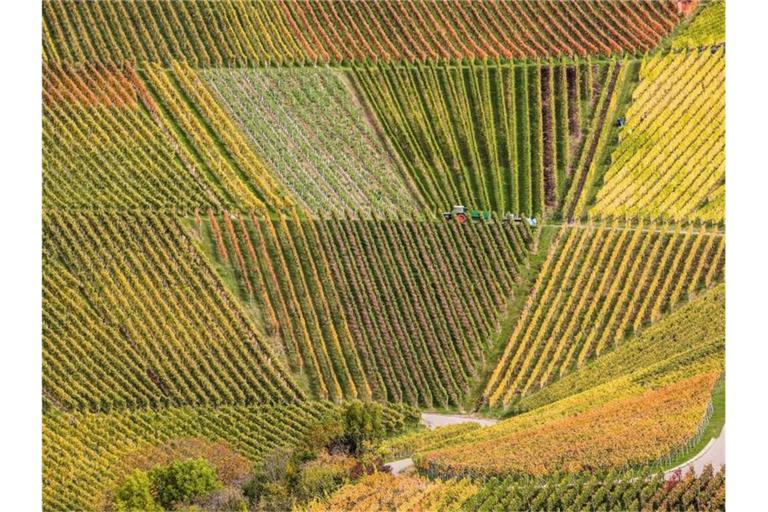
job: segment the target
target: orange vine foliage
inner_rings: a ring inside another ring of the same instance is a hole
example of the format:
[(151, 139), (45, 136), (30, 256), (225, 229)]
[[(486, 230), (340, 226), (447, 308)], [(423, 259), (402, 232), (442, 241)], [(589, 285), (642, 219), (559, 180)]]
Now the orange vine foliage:
[(709, 402), (711, 389), (719, 375), (715, 372), (693, 377), (640, 395), (616, 400), (594, 409), (477, 443), (468, 438), (468, 443), (428, 453), (418, 464), (442, 474), (453, 475), (464, 473), (485, 475), (512, 472), (541, 476), (560, 470), (572, 472), (603, 467), (619, 468), (654, 461), (685, 444), (694, 434), (701, 422)]

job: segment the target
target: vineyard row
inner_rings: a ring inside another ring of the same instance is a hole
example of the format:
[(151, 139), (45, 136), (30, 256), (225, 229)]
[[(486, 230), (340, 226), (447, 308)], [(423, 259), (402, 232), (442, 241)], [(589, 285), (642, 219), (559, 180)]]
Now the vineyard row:
[(43, 266), (43, 390), (45, 407), (100, 411), (139, 407), (270, 403), (290, 401), (303, 397), (303, 393), (271, 351), (237, 301), (224, 286), (177, 221), (153, 214), (131, 215), (59, 212), (44, 215)]
[(411, 221), (356, 221), (336, 218), (314, 221), (260, 218), (252, 214), (225, 214), (219, 219), (211, 211), (205, 220), (198, 218), (195, 230), (199, 230), (215, 260), (233, 272), (242, 298), (260, 306), (266, 333), (279, 337), (292, 369), (305, 373), (314, 395), (321, 398), (361, 397), (432, 406), (457, 405), (480, 368), (502, 312), (512, 294), (535, 239), (525, 226), (500, 224), (476, 226)]
[(485, 387), (484, 398), (490, 406), (506, 405), (517, 398), (531, 393), (582, 365), (593, 356), (599, 355), (648, 323), (658, 321), (663, 313), (700, 290), (716, 284), (722, 277), (724, 262), (724, 238), (717, 233), (693, 232), (692, 228), (681, 230), (672, 224), (666, 231), (646, 230), (641, 224), (634, 229), (615, 230), (608, 226), (595, 226), (582, 229), (563, 227), (552, 244), (547, 258), (504, 352)]
[(398, 2), (294, 1), (223, 1), (167, 2), (159, 1), (107, 2), (71, 2), (60, 0), (43, 1), (43, 60), (50, 63), (118, 62), (151, 62), (168, 64), (175, 60), (186, 61), (195, 67), (339, 64), (375, 61), (392, 62), (483, 61), (487, 59), (518, 59), (648, 52), (682, 19), (673, 1), (616, 0), (611, 2), (507, 1), (469, 2), (459, 0)]

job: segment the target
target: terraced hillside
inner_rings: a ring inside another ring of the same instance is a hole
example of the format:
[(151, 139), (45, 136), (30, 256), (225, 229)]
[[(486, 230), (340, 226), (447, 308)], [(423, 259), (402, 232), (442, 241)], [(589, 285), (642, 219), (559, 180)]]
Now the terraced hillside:
[(43, 59), (47, 62), (160, 62), (166, 64), (181, 59), (196, 67), (315, 64), (379, 61), (449, 61), (599, 55), (650, 50), (675, 27), (681, 16), (673, 1), (620, 0), (609, 2), (511, 2), (419, 1), (407, 2), (279, 1), (165, 2), (155, 0), (127, 2), (69, 2), (62, 0), (46, 0), (43, 4)]
[(718, 233), (671, 225), (660, 227), (641, 224), (633, 228), (620, 226), (587, 226), (563, 227), (548, 256), (504, 352), (486, 386), (484, 396), (489, 405), (507, 404), (542, 387), (617, 344), (629, 333), (636, 332), (644, 325), (658, 320), (663, 313), (699, 290), (713, 285), (721, 278), (724, 262), (724, 238)]
[[(176, 508), (239, 509), (225, 494), (241, 496), (251, 509), (343, 510), (672, 509), (724, 510), (724, 468), (663, 481), (656, 474), (684, 461), (723, 426), (725, 334), (724, 1), (384, 0), (95, 1), (45, 0), (42, 5), (43, 275), (42, 279), (43, 499), (45, 511), (121, 510), (115, 495), (134, 470), (203, 457), (228, 487), (204, 499), (179, 501)], [(416, 428), (418, 408), (434, 413), (489, 415), (499, 419), (494, 426), (458, 425), (432, 431)], [(367, 474), (387, 461), (412, 456), (418, 475)], [(442, 218), (455, 204), (467, 207), (467, 217)]]
[(221, 220), (211, 214), (197, 225), (215, 259), (233, 273), (242, 298), (260, 305), (266, 332), (278, 336), (292, 368), (306, 374), (314, 395), (325, 398), (356, 397), (384, 399), (433, 406), (457, 405), (477, 374), (500, 318), (520, 279), (520, 271), (535, 243), (532, 233), (521, 225), (500, 224), (467, 227), (404, 219), (400, 221), (357, 221), (335, 218), (322, 221), (275, 220), (248, 215), (225, 213)]

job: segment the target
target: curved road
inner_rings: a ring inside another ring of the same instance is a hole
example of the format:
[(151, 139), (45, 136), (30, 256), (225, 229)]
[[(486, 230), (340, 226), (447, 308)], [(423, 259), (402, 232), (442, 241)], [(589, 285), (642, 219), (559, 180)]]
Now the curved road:
[(684, 474), (692, 467), (697, 474), (701, 474), (706, 465), (711, 464), (716, 471), (723, 465), (725, 465), (725, 425), (717, 438), (713, 439), (695, 456), (683, 464), (665, 472), (665, 478), (670, 478), (679, 468)]
[[(432, 413), (421, 413), (421, 421), (428, 429), (432, 430), (436, 428), (455, 424), (472, 422), (477, 423), (484, 427), (492, 425), (499, 421), (495, 419), (484, 418), (468, 415), (451, 415)], [(390, 468), (393, 475), (398, 475), (402, 473), (413, 466), (413, 459), (407, 458), (385, 464)]]

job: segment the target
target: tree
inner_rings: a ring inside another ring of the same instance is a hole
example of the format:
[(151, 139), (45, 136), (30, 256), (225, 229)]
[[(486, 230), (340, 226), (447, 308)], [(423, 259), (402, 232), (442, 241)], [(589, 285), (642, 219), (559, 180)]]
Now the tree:
[(144, 511), (151, 512), (162, 511), (162, 508), (156, 503), (152, 493), (151, 483), (149, 475), (145, 471), (139, 470), (134, 470), (126, 479), (120, 488), (115, 492), (114, 505), (114, 509), (118, 512), (140, 512)]
[(386, 431), (383, 420), (382, 407), (380, 404), (373, 402), (364, 402), (357, 401), (349, 403), (343, 412), (344, 432), (344, 439), (349, 449), (350, 453), (358, 455), (363, 451), (364, 442), (367, 441), (373, 443), (381, 439), (386, 435)]
[(215, 471), (205, 459), (200, 458), (181, 461), (175, 461), (165, 466), (156, 467), (151, 470), (149, 476), (159, 504), (168, 510), (177, 504), (188, 503), (197, 498), (204, 496), (221, 487), (221, 483), (217, 479)]

